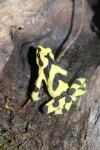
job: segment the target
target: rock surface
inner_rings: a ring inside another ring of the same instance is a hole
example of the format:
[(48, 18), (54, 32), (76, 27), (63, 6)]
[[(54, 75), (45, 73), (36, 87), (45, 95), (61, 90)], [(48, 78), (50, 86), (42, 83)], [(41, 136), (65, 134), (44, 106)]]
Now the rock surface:
[[(2, 65), (0, 65), (0, 72), (1, 72), (12, 53), (15, 48), (21, 49), (20, 48), (20, 46), (25, 43), (27, 43), (30, 41), (35, 41), (38, 39), (41, 43), (54, 49), (57, 49), (67, 34), (70, 27), (72, 8), (73, 4), (70, 0), (64, 1), (66, 0), (59, 1), (61, 0), (53, 0), (55, 1), (49, 0), (20, 0), (16, 1), (12, 0), (6, 0), (4, 1), (0, 1), (0, 61)], [(81, 13), (81, 9), (80, 2), (75, 2), (75, 8), (77, 8), (75, 12), (73, 31), (74, 34), (79, 28)], [(87, 10), (87, 7), (85, 3), (86, 10), (85, 11), (85, 15), (83, 16), (88, 16), (83, 20), (86, 27), (82, 28), (87, 32), (88, 28), (88, 22), (91, 15), (91, 11)], [(72, 35), (71, 39), (73, 36), (73, 34)]]
[[(80, 1), (60, 0), (7, 0), (3, 1), (1, 0), (0, 3), (0, 149), (17, 150), (27, 150), (31, 149), (38, 150), (65, 150), (69, 149), (74, 150), (100, 150), (100, 99), (99, 101), (100, 93), (99, 91), (100, 87), (100, 42), (97, 36), (91, 31), (90, 26), (92, 18), (94, 14), (85, 1), (84, 2), (85, 11), (84, 14), (84, 26), (82, 30), (81, 34), (77, 40), (59, 63), (70, 72), (70, 79), (75, 76), (83, 74), (87, 79), (87, 91), (86, 95), (80, 98), (76, 109), (76, 105), (72, 107), (70, 111), (65, 115), (60, 117), (56, 117), (51, 119), (44, 115), (40, 113), (38, 108), (48, 97), (45, 92), (41, 88), (41, 102), (35, 103), (29, 100), (27, 105), (23, 110), (22, 107), (27, 99), (28, 100), (31, 92), (33, 88), (33, 81), (35, 80), (37, 73), (35, 61), (35, 50), (30, 46), (36, 43), (43, 44), (44, 46), (48, 46), (52, 48), (56, 52), (65, 37), (68, 33), (70, 28), (72, 8), (75, 1), (75, 9), (73, 26), (70, 37), (67, 41), (69, 43), (74, 37), (79, 29), (80, 24), (81, 12), (81, 5)], [(88, 0), (93, 6), (93, 1)], [(10, 107), (6, 109), (6, 103)]]

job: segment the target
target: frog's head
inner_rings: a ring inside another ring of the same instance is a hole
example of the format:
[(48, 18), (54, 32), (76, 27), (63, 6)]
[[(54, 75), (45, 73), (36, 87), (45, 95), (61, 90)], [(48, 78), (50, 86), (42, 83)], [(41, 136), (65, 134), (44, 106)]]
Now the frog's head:
[(52, 53), (52, 50), (49, 48), (44, 48), (43, 46), (39, 45), (37, 48), (37, 54), (38, 54), (43, 57), (47, 56), (48, 54)]
[(36, 52), (36, 56), (37, 64), (40, 66), (45, 66), (43, 67), (47, 66), (50, 60), (54, 60), (54, 56), (51, 49), (49, 48), (44, 48), (43, 46), (39, 45), (37, 48)]

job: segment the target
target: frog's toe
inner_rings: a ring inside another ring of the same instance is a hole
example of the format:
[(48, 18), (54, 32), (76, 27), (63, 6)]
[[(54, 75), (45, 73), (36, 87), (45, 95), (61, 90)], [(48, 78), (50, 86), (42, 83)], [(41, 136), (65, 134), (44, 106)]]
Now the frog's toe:
[(55, 116), (55, 110), (52, 109), (51, 111), (51, 108), (49, 106), (45, 105), (44, 105), (43, 109), (43, 113), (49, 115), (50, 117)]
[(40, 100), (40, 96), (39, 98), (38, 93), (34, 92), (33, 92), (31, 96), (33, 101), (39, 101)]
[(39, 98), (35, 98), (37, 99), (33, 98), (31, 99), (34, 101), (39, 101), (41, 99)]
[(55, 112), (53, 112), (49, 114), (49, 118), (55, 118), (56, 114), (55, 116)]

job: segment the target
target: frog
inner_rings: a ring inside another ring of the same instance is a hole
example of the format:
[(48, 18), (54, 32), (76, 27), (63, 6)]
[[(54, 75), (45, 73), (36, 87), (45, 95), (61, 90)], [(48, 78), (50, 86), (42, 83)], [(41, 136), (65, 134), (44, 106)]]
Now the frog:
[(76, 102), (78, 98), (86, 93), (86, 78), (84, 77), (79, 77), (75, 79), (72, 83), (69, 83), (67, 77), (68, 79), (68, 71), (61, 66), (57, 64), (56, 60), (55, 59), (54, 54), (51, 48), (46, 48), (41, 45), (38, 45), (36, 49), (36, 62), (38, 66), (38, 78), (36, 79), (35, 86), (34, 90), (31, 95), (33, 101), (35, 101), (35, 102), (40, 100), (39, 93), (40, 95), (40, 90), (43, 82), (45, 83), (49, 96), (50, 94), (51, 99), (43, 105), (43, 113), (48, 115), (51, 116), (55, 116), (62, 115), (68, 112), (70, 109), (72, 105), (72, 104)]

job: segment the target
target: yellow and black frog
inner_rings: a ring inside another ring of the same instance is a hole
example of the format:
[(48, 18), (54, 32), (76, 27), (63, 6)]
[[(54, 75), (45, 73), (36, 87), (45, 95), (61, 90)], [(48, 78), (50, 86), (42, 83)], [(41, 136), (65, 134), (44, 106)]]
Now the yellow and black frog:
[(79, 96), (84, 95), (86, 91), (86, 79), (81, 77), (76, 79), (75, 79), (73, 83), (69, 85), (67, 81), (67, 76), (68, 72), (57, 64), (54, 58), (54, 55), (51, 49), (49, 48), (45, 48), (41, 46), (38, 46), (36, 52), (36, 61), (39, 68), (38, 75), (38, 77), (35, 84), (35, 88), (33, 92), (32, 93), (32, 97), (33, 101), (37, 101), (41, 98), (39, 98), (39, 94), (41, 86), (42, 81), (46, 82), (45, 83), (49, 94), (52, 98), (51, 100), (44, 105), (43, 110), (45, 114), (56, 115), (61, 115), (65, 113), (70, 110), (70, 108), (73, 102), (75, 102)]

